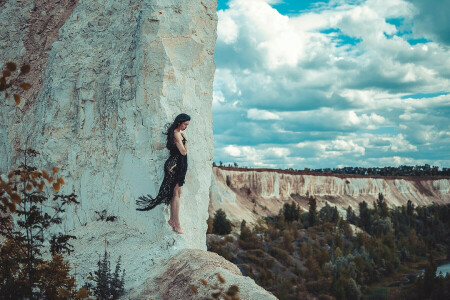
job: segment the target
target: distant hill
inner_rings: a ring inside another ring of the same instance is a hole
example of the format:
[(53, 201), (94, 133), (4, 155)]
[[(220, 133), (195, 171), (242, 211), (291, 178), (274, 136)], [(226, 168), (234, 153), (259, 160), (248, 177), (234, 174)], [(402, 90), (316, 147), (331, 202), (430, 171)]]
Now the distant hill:
[(345, 210), (350, 205), (357, 211), (359, 202), (364, 200), (370, 204), (377, 198), (379, 192), (384, 195), (389, 206), (398, 206), (405, 205), (409, 199), (414, 205), (419, 206), (435, 203), (450, 203), (450, 176), (382, 176), (354, 174), (327, 174), (290, 170), (268, 169), (253, 169), (232, 167), (214, 166), (210, 191), (210, 202), (209, 211), (211, 216), (220, 208), (224, 210), (231, 221), (238, 225), (243, 219), (250, 223), (255, 223), (258, 217), (276, 214), (283, 207), (284, 203), (297, 202), (302, 209), (307, 209), (307, 193), (316, 197), (319, 210), (327, 202), (332, 206), (336, 205), (343, 215)]

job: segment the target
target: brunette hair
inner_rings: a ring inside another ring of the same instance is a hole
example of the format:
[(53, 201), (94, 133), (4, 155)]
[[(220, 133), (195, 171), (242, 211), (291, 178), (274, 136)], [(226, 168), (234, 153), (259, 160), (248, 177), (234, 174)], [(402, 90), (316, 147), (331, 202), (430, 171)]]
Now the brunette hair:
[(172, 124), (169, 123), (167, 124), (168, 128), (166, 132), (163, 134), (167, 135), (167, 138), (166, 147), (170, 150), (172, 146), (174, 143), (174, 129), (175, 129), (182, 123), (186, 121), (188, 121), (192, 118), (190, 116), (184, 113), (181, 113), (176, 117)]

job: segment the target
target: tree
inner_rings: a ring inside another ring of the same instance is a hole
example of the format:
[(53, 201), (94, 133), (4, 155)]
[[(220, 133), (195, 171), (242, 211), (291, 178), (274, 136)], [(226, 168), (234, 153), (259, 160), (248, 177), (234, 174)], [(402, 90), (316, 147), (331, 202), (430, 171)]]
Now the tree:
[(346, 220), (351, 224), (356, 224), (357, 220), (356, 214), (355, 213), (352, 207), (349, 205), (346, 211)]
[(319, 211), (320, 218), (322, 222), (329, 222), (335, 224), (339, 221), (339, 214), (337, 210), (336, 206), (332, 207), (327, 202), (325, 206)]
[(379, 215), (383, 218), (385, 218), (387, 217), (389, 212), (387, 204), (382, 193), (380, 193), (378, 194), (377, 205)]
[[(64, 299), (64, 295), (74, 293), (74, 281), (69, 275), (68, 266), (59, 255), (66, 253), (70, 254), (72, 247), (69, 242), (74, 236), (64, 234), (53, 231), (51, 226), (62, 222), (61, 214), (65, 212), (65, 206), (79, 203), (75, 194), (66, 195), (54, 194), (51, 207), (47, 207), (48, 197), (44, 190), (47, 186), (51, 186), (55, 192), (59, 192), (61, 185), (65, 184), (63, 177), (57, 178), (58, 169), (53, 167), (53, 172), (49, 173), (29, 165), (29, 160), (40, 154), (36, 150), (28, 149), (18, 149), (18, 153), (25, 155), (23, 163), (7, 175), (7, 182), (0, 177), (0, 234), (7, 239), (0, 247), (0, 264), (2, 268), (0, 283), (0, 294), (7, 293), (15, 295), (14, 299), (36, 299), (41, 298)], [(49, 282), (52, 277), (47, 274), (59, 274), (55, 276), (61, 287), (57, 292), (51, 288)], [(43, 257), (43, 252), (50, 252), (52, 259), (47, 261)], [(53, 232), (50, 239), (50, 231)]]
[(242, 233), (242, 230), (245, 226), (246, 228), (246, 221), (243, 219), (241, 222), (240, 229)]
[(231, 231), (231, 222), (227, 219), (226, 214), (222, 209), (218, 209), (220, 210), (217, 210), (214, 216), (213, 223), (213, 232), (214, 234), (225, 235), (230, 233)]
[(121, 257), (119, 257), (116, 266), (114, 274), (111, 274), (110, 261), (110, 257), (109, 253), (105, 250), (104, 255), (102, 260), (99, 259), (98, 264), (97, 262), (98, 268), (93, 278), (91, 275), (89, 279), (93, 279), (96, 284), (93, 290), (94, 295), (100, 300), (114, 300), (118, 299), (123, 295), (124, 291), (124, 284), (125, 270), (123, 270), (121, 275)]
[(433, 292), (434, 282), (435, 284), (436, 272), (437, 268), (434, 262), (434, 260), (432, 254), (430, 252), (429, 261), (425, 269), (424, 278), (424, 292), (426, 296), (431, 296)]
[(350, 279), (347, 284), (347, 299), (352, 300), (360, 300), (362, 296), (360, 289), (357, 284), (353, 278), (350, 278)]
[(365, 230), (365, 231), (369, 232), (370, 226), (370, 210), (368, 207), (367, 203), (364, 201), (363, 201), (359, 203), (359, 209), (360, 215), (359, 222), (359, 226)]
[(30, 65), (26, 64), (21, 66), (19, 74), (15, 75), (14, 74), (18, 69), (16, 63), (12, 62), (6, 62), (4, 71), (2, 69), (2, 77), (0, 77), (0, 92), (4, 92), (5, 99), (9, 98), (9, 94), (8, 91), (14, 93), (13, 96), (16, 106), (20, 105), (21, 99), (19, 92), (21, 89), (26, 91), (30, 89), (31, 85), (25, 82), (19, 82), (19, 78), (23, 75), (29, 73), (30, 69)]
[(300, 216), (300, 209), (298, 205), (294, 202), (291, 204), (285, 203), (283, 207), (283, 213), (285, 220), (285, 221), (289, 223), (294, 221), (298, 221)]
[(407, 208), (406, 212), (408, 216), (412, 216), (414, 211), (414, 204), (410, 201), (412, 200), (408, 200), (407, 204)]
[(317, 221), (317, 206), (316, 199), (312, 196), (310, 196), (308, 201), (309, 205), (309, 212), (308, 214), (309, 226), (313, 226), (316, 225)]

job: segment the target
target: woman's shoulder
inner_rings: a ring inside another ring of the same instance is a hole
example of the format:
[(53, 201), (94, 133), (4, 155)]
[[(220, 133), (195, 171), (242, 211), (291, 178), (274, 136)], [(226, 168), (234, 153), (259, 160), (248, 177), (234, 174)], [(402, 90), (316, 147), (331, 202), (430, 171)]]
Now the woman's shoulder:
[(182, 137), (182, 133), (179, 131), (175, 131), (174, 129), (174, 136), (176, 139), (180, 139), (181, 141)]

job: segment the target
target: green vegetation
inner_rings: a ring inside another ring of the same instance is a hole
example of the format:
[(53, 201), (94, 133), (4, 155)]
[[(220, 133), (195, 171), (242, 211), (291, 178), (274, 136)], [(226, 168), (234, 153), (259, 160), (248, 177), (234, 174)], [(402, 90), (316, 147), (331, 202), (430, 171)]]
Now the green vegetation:
[[(236, 264), (246, 276), (250, 276), (260, 285), (271, 292), (280, 299), (305, 299), (312, 296), (321, 299), (450, 299), (450, 277), (436, 276), (437, 258), (444, 259), (450, 257), (450, 205), (436, 205), (416, 207), (409, 201), (407, 205), (389, 209), (383, 195), (379, 194), (378, 199), (370, 206), (365, 202), (359, 203), (359, 216), (350, 206), (347, 210), (347, 215), (345, 219), (340, 216), (337, 209), (327, 204), (318, 211), (314, 197), (307, 197), (311, 211), (297, 214), (298, 208), (297, 204), (286, 204), (278, 215), (266, 218), (251, 231), (243, 221), (238, 239), (221, 240), (211, 239), (208, 248)], [(354, 232), (353, 225), (361, 229)], [(419, 271), (424, 268), (424, 275)]]
[(214, 216), (213, 223), (213, 227), (212, 231), (214, 234), (225, 235), (230, 233), (232, 228), (231, 223), (228, 219), (227, 220), (226, 214), (222, 209), (218, 209), (220, 210), (217, 210)]
[[(412, 166), (403, 165), (396, 167), (389, 166), (383, 167), (374, 167), (370, 168), (360, 167), (325, 168), (313, 169), (309, 168), (299, 169), (289, 168), (283, 170), (301, 174), (308, 173), (330, 174), (347, 175), (355, 175), (378, 176), (401, 176), (424, 177), (446, 177), (450, 176), (450, 168), (445, 167), (440, 169), (438, 166), (431, 166), (427, 164)], [(236, 163), (226, 165), (220, 160), (218, 167), (238, 168), (238, 164)], [(254, 167), (240, 166), (240, 168), (247, 169), (252, 169)], [(217, 164), (213, 162), (213, 166), (217, 166)]]
[[(0, 246), (0, 294), (3, 299), (67, 299), (76, 297), (75, 282), (74, 278), (69, 275), (70, 267), (61, 255), (72, 252), (72, 247), (69, 242), (74, 236), (64, 234), (55, 230), (53, 225), (62, 223), (62, 215), (68, 205), (79, 204), (74, 194), (66, 195), (54, 194), (50, 204), (46, 190), (52, 189), (57, 193), (60, 189), (61, 185), (65, 184), (64, 179), (57, 176), (58, 169), (54, 168), (50, 173), (29, 165), (29, 160), (40, 154), (31, 148), (17, 151), (24, 155), (23, 163), (7, 175), (0, 176), (0, 234), (3, 240)], [(48, 254), (52, 255), (50, 259), (43, 258)]]
[(93, 294), (97, 299), (102, 300), (116, 300), (120, 298), (124, 293), (124, 284), (125, 270), (121, 270), (121, 256), (118, 259), (115, 270), (113, 275), (111, 272), (111, 268), (110, 257), (109, 253), (105, 250), (104, 255), (102, 260), (99, 259), (97, 264), (98, 268), (93, 277), (91, 273), (88, 279), (95, 283), (87, 282), (83, 288), (88, 292), (89, 295)]

